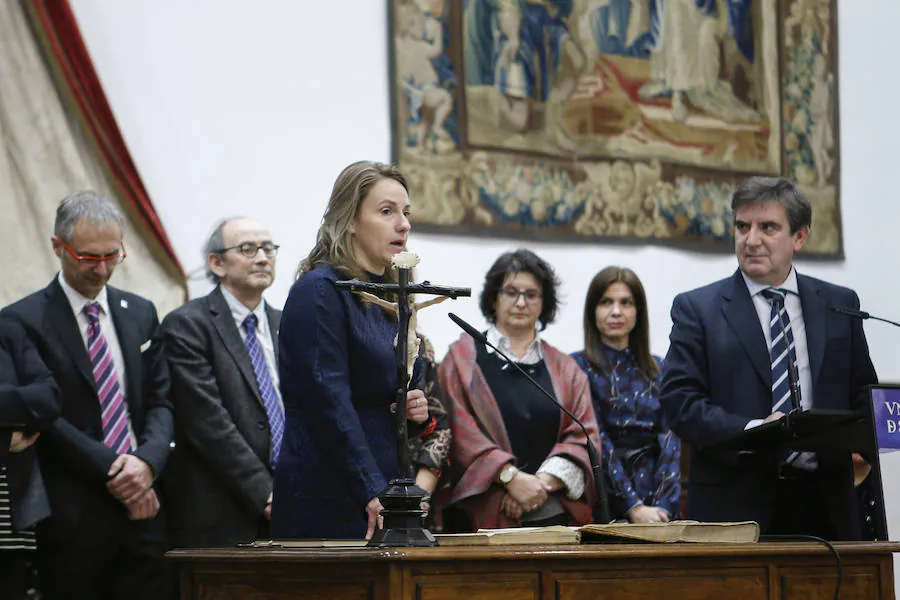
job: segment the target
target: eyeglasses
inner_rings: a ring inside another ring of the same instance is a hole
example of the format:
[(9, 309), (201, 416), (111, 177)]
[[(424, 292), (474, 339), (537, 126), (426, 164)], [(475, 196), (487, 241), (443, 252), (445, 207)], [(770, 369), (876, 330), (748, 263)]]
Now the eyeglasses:
[(280, 246), (270, 242), (265, 242), (257, 244), (256, 242), (245, 242), (240, 244), (218, 250), (217, 252), (223, 254), (230, 250), (237, 249), (245, 258), (255, 258), (261, 248), (267, 258), (273, 258), (276, 256)]
[(542, 295), (540, 291), (535, 289), (519, 290), (516, 288), (511, 286), (507, 286), (502, 288), (500, 293), (504, 298), (512, 303), (517, 303), (520, 296), (524, 296), (525, 300), (528, 304), (535, 304), (541, 301)]
[(79, 265), (85, 266), (89, 265), (93, 267), (102, 264), (117, 265), (122, 263), (127, 256), (124, 243), (123, 241), (121, 249), (103, 256), (93, 255), (81, 255), (76, 252), (63, 240), (59, 239), (65, 249)]

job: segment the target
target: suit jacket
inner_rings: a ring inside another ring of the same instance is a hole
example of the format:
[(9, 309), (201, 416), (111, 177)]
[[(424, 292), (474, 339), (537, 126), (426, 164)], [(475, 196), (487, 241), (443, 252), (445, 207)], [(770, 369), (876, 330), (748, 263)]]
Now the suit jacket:
[[(273, 487), (273, 474), (271, 468), (271, 436), (267, 415), (248, 353), (221, 289), (217, 288), (207, 296), (193, 300), (172, 312), (163, 321), (166, 349), (172, 380), (172, 399), (175, 411), (176, 447), (163, 480), (169, 507), (172, 543), (177, 546), (199, 547), (232, 545), (253, 540), (267, 531), (267, 522), (262, 514)], [(277, 333), (282, 313), (265, 304), (277, 356), (278, 341)]]
[[(716, 441), (740, 433), (751, 419), (763, 419), (771, 412), (771, 371), (769, 354), (759, 319), (740, 270), (734, 276), (675, 297), (671, 313), (673, 324), (660, 399), (673, 430), (692, 446), (687, 517), (712, 521), (756, 520), (766, 532), (773, 515), (778, 463), (778, 456), (714, 453), (703, 448)], [(806, 329), (811, 372), (814, 408), (863, 410), (867, 405), (863, 393), (867, 385), (878, 382), (860, 320), (830, 311), (830, 306), (860, 307), (854, 291), (798, 274), (798, 287)], [(816, 480), (821, 489), (822, 505), (833, 523), (840, 539), (859, 539), (859, 534), (850, 455), (820, 453)]]
[(36, 451), (34, 445), (19, 453), (8, 452), (13, 431), (26, 432), (30, 434), (46, 430), (60, 414), (59, 391), (50, 372), (40, 358), (35, 348), (28, 340), (23, 329), (12, 323), (0, 323), (0, 466), (7, 467), (7, 477), (9, 484), (13, 530), (24, 530), (50, 515), (50, 508), (40, 471), (36, 461)]
[[(100, 405), (90, 359), (72, 309), (58, 281), (55, 277), (48, 287), (24, 298), (0, 311), (0, 322), (11, 321), (22, 327), (53, 375), (61, 393), (62, 414), (36, 443), (38, 456), (53, 514), (38, 526), (38, 545), (77, 545), (88, 532), (93, 540), (101, 527), (104, 535), (121, 535), (121, 527), (127, 527), (127, 509), (106, 490), (108, 470), (118, 455), (104, 444)], [(107, 285), (109, 308), (123, 356), (127, 380), (125, 397), (132, 426), (138, 441), (134, 454), (149, 464), (155, 474), (161, 473), (167, 460), (173, 427), (171, 406), (168, 400), (169, 380), (156, 310), (151, 301)]]

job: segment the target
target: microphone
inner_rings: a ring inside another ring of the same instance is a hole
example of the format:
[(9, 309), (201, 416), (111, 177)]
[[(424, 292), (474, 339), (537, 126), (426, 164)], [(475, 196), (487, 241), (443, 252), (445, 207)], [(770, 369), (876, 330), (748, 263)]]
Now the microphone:
[(871, 315), (870, 313), (864, 311), (842, 306), (831, 306), (832, 311), (852, 317), (864, 320), (867, 319), (871, 319), (885, 322), (900, 327), (900, 323), (895, 322), (890, 320)]
[(448, 313), (449, 318), (478, 342), (490, 347), (502, 357), (520, 373), (558, 408), (575, 422), (581, 429), (585, 436), (588, 455), (598, 497), (595, 520), (602, 523), (607, 523), (611, 520), (601, 464), (597, 451), (584, 424), (571, 412), (556, 399), (554, 395), (546, 390), (512, 359), (498, 348), (489, 342), (484, 334), (453, 313)]
[(780, 296), (776, 296), (771, 300), (776, 309), (776, 313), (782, 333), (785, 338), (785, 344), (788, 350), (788, 354), (787, 358), (788, 362), (787, 368), (789, 380), (789, 386), (791, 405), (792, 406), (791, 413), (796, 413), (801, 411), (799, 384), (796, 361), (796, 355), (787, 342), (787, 332), (781, 309), (784, 305), (784, 298)]

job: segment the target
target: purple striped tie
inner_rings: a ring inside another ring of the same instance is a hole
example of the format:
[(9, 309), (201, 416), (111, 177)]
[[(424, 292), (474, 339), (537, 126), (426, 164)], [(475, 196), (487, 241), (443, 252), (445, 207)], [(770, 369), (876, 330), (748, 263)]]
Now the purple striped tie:
[(251, 361), (261, 397), (262, 397), (270, 426), (272, 447), (272, 466), (274, 467), (277, 463), (280, 452), (285, 424), (283, 409), (276, 394), (267, 363), (256, 333), (258, 322), (257, 316), (251, 312), (242, 323), (246, 333), (245, 344)]
[(106, 340), (101, 331), (99, 319), (100, 307), (99, 303), (94, 302), (85, 305), (84, 310), (89, 320), (88, 333), (88, 350), (96, 383), (101, 410), (104, 444), (119, 454), (125, 454), (131, 451), (131, 443), (126, 406), (110, 351)]

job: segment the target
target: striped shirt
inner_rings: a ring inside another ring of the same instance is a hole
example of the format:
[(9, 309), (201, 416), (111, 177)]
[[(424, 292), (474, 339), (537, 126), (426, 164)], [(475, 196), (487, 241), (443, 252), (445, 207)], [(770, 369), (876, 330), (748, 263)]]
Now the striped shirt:
[(0, 551), (7, 550), (36, 550), (35, 535), (33, 530), (17, 531), (13, 531), (12, 526), (11, 505), (10, 490), (5, 467), (0, 466)]

